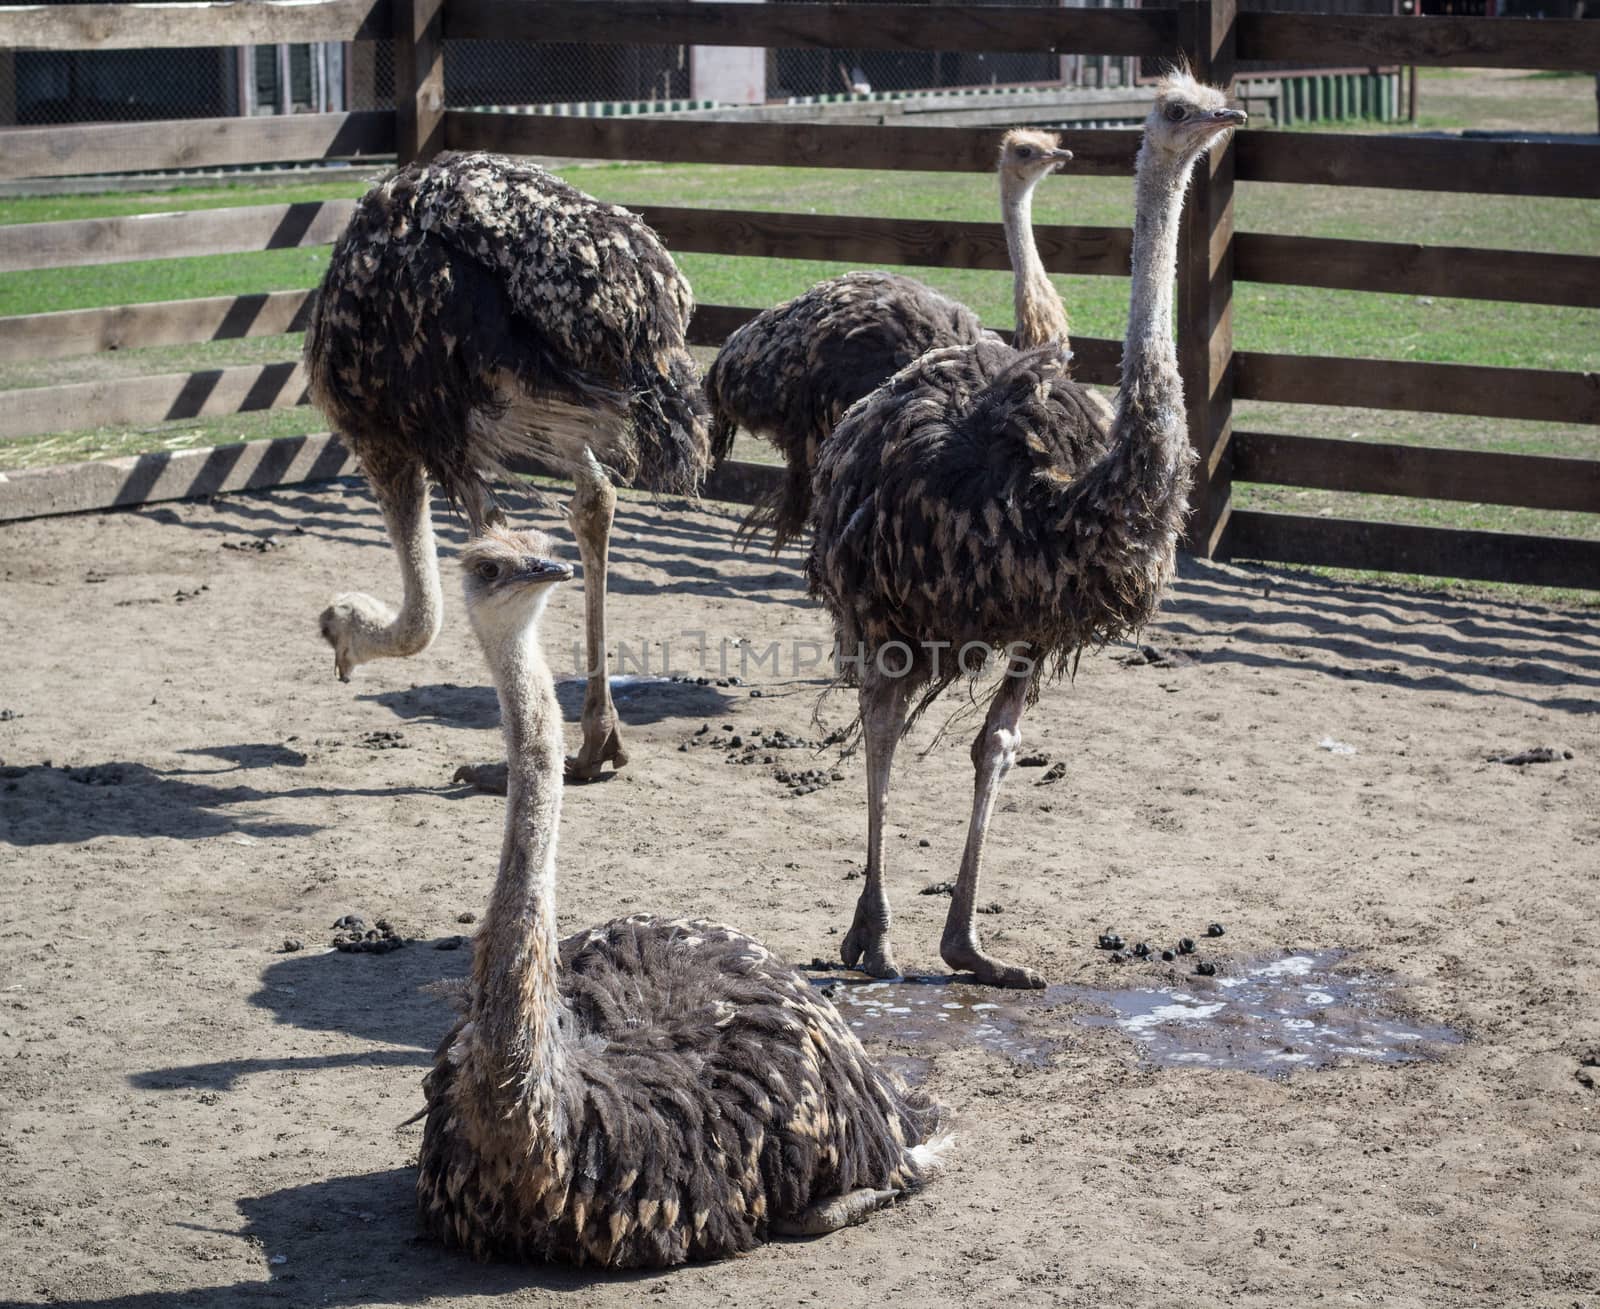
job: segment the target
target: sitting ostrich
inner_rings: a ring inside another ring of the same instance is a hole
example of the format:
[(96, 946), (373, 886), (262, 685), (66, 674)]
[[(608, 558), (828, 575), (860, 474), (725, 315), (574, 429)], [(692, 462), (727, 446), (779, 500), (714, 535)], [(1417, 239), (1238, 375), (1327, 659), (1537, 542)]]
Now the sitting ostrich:
[(490, 528), (461, 553), (467, 611), (498, 688), (510, 774), (500, 870), (477, 937), (462, 1019), (441, 1045), (424, 1087), (427, 1105), (417, 1184), (420, 1222), (427, 1235), (475, 1254), (629, 1267), (659, 1267), (745, 1252), (772, 1234), (815, 1235), (834, 1230), (921, 1186), (938, 1164), (938, 1106), (874, 1066), (829, 1001), (753, 939), (714, 923), (639, 916), (613, 921), (557, 942), (554, 864), (562, 794), (560, 713), (536, 627), (553, 584), (572, 576), (543, 535)]
[(841, 952), (845, 963), (877, 976), (895, 976), (883, 879), (882, 838), (892, 757), (916, 691), (918, 713), (957, 677), (976, 675), (990, 649), (1004, 650), (1008, 663), (971, 752), (977, 776), (967, 841), (940, 949), (946, 963), (997, 986), (1042, 987), (1035, 972), (991, 958), (979, 945), (973, 922), (984, 843), (1000, 782), (1016, 757), (1022, 712), (1046, 675), (1059, 673), (1083, 650), (1136, 630), (1151, 618), (1170, 578), (1187, 500), (1192, 460), (1170, 321), (1178, 229), (1185, 189), (1194, 163), (1246, 115), (1227, 106), (1224, 93), (1177, 72), (1159, 82), (1138, 157), (1130, 314), (1115, 422), (1105, 435), (1088, 422), (1068, 374), (1068, 352), (1055, 343), (1022, 352), (991, 342), (930, 352), (850, 411), (824, 451), (816, 475), (809, 586), (831, 611), (839, 649), (861, 660), (846, 670), (858, 684), (868, 772), (869, 822), (867, 881)]
[[(810, 514), (812, 479), (820, 451), (847, 408), (932, 348), (972, 344), (988, 336), (974, 312), (910, 277), (882, 271), (861, 271), (823, 280), (798, 297), (762, 312), (729, 336), (706, 374), (706, 394), (713, 413), (713, 444), (721, 458), (730, 447), (736, 426), (767, 437), (785, 458), (788, 477), (772, 498), (752, 510), (741, 531), (772, 527), (774, 554), (803, 532)], [(998, 162), (1003, 224), (1013, 267), (1017, 343), (1031, 346), (1052, 339), (1067, 343), (1066, 311), (1042, 264), (1032, 230), (1032, 197), (1038, 182), (1072, 157), (1053, 133), (1014, 128), (1002, 138)]]
[(365, 195), (333, 252), (305, 341), (313, 397), (360, 460), (400, 558), (404, 587), (400, 611), (360, 592), (338, 595), (320, 618), (341, 680), (369, 659), (416, 654), (432, 643), (441, 622), (441, 590), (428, 500), (430, 479), (467, 517), (474, 536), (500, 517), (485, 471), (500, 472), (513, 456), (528, 455), (576, 483), (569, 513), (584, 569), (588, 684), (582, 718), (583, 745), (568, 770), (584, 780), (627, 762), (606, 672), (605, 603), (607, 555), (615, 502), (612, 476), (666, 492), (696, 493), (709, 464), (707, 410), (684, 332), (693, 307), (691, 289), (652, 230), (627, 210), (600, 202), (534, 166), (487, 154), (446, 154), (401, 168)]

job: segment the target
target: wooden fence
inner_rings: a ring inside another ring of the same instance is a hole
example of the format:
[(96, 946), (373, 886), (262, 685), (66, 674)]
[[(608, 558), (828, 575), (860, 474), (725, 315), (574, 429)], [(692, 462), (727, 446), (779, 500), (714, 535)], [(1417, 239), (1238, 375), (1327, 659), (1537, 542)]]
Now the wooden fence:
[[(0, 131), (0, 179), (316, 159), (419, 158), (449, 147), (600, 159), (982, 172), (993, 166), (996, 129), (529, 116), (445, 109), (442, 50), (449, 40), (993, 51), (1187, 58), (1200, 78), (1227, 83), (1239, 59), (1354, 67), (1406, 64), (1589, 71), (1600, 66), (1600, 22), (1236, 13), (1236, 0), (1182, 0), (1174, 9), (1102, 10), (994, 6), (789, 3), (754, 5), (707, 0), (261, 0), (245, 3), (0, 8), (0, 52), (380, 39), (395, 43), (397, 111)], [(1600, 199), (1600, 150), (1582, 145), (1317, 134), (1313, 150), (1295, 132), (1245, 133), (1213, 156), (1196, 177), (1179, 253), (1178, 337), (1192, 439), (1200, 455), (1189, 548), (1205, 555), (1600, 588), (1600, 542), (1289, 515), (1234, 508), (1235, 481), (1600, 513), (1600, 460), (1457, 451), (1234, 430), (1235, 399), (1600, 424), (1600, 374), (1235, 351), (1231, 340), (1234, 281), (1600, 308), (1600, 258), (1234, 232), (1234, 180)], [(1005, 242), (996, 224), (654, 207), (644, 214), (676, 251), (963, 268), (1006, 268)], [(332, 240), (351, 208), (345, 203), (275, 205), (0, 227), (0, 271), (319, 245)], [(313, 436), (271, 446), (109, 461), (92, 469), (0, 476), (0, 518), (337, 475), (351, 467), (336, 442)], [(294, 360), (286, 362), (8, 392), (0, 409), (0, 441), (37, 432), (304, 404), (304, 380)], [(0, 319), (0, 361), (300, 331), (312, 292), (292, 291)], [(1038, 236), (1051, 272), (1126, 276), (1131, 235), (1126, 228), (1042, 227)], [(1131, 175), (1136, 131), (1068, 131), (1077, 173)], [(693, 342), (713, 346), (761, 307), (702, 305), (692, 324)], [(1080, 378), (1116, 383), (1120, 341), (1075, 338)], [(777, 474), (767, 466), (733, 464), (714, 479), (713, 493), (747, 500)]]

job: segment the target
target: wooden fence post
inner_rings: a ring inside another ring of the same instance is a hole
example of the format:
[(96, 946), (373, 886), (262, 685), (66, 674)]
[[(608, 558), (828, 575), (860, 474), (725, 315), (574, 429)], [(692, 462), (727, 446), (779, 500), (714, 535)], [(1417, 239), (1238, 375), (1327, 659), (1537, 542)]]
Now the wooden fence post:
[(394, 14), (396, 142), (399, 164), (430, 159), (443, 149), (443, 117), (445, 106), (444, 61), (442, 18), (444, 0), (395, 0)]
[[(1234, 150), (1231, 139), (1226, 147), (1215, 149), (1196, 167), (1181, 228), (1178, 263), (1177, 328), (1179, 364), (1184, 383), (1190, 438), (1198, 454), (1185, 549), (1204, 558), (1218, 558), (1231, 510), (1231, 448), (1234, 366), (1232, 332)], [(1180, 0), (1180, 29), (1193, 74), (1201, 81), (1227, 87), (1234, 79), (1237, 0)]]

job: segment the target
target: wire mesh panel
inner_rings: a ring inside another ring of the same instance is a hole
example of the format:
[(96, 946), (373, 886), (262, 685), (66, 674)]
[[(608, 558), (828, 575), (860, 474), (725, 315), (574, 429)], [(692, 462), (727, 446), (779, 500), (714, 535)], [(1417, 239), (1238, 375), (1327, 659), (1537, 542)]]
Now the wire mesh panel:
[(570, 102), (652, 101), (684, 98), (690, 94), (690, 47), (683, 45), (648, 46), (544, 44), (465, 40), (448, 42), (445, 53), (446, 102), (452, 107), (503, 105), (535, 105)]

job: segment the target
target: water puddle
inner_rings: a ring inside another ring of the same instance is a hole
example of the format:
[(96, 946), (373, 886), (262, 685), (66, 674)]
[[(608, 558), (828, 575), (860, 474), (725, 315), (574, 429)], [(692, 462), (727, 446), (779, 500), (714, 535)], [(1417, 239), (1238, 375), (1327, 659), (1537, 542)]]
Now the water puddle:
[[(1401, 984), (1374, 975), (1336, 972), (1344, 951), (1294, 952), (1272, 960), (1243, 961), (1219, 975), (1110, 990), (1057, 984), (1039, 992), (1005, 992), (927, 976), (875, 982), (851, 975), (814, 977), (855, 1033), (868, 1041), (889, 1039), (932, 1051), (972, 1044), (1021, 1064), (1045, 1065), (1063, 1040), (1069, 1023), (1115, 1029), (1134, 1041), (1145, 1058), (1158, 1065), (1204, 1067), (1276, 1074), (1354, 1059), (1397, 1064), (1429, 1057), (1462, 1039), (1449, 1028), (1417, 1024), (1388, 1012), (1384, 1002)], [(927, 1062), (902, 1052), (894, 1057), (900, 1072), (917, 1081)], [(1072, 1005), (1070, 1018), (1051, 1011)]]
[(946, 1049), (971, 1044), (1021, 1063), (1044, 1066), (1060, 1039), (1041, 1029), (1041, 1012), (1077, 997), (1073, 988), (1053, 987), (1041, 992), (1018, 993), (949, 981), (946, 977), (907, 977), (890, 981), (865, 980), (857, 975), (813, 977), (855, 1033), (864, 1039), (892, 1039), (928, 1049)]
[(1136, 1041), (1145, 1057), (1156, 1064), (1212, 1067), (1269, 1073), (1326, 1066), (1348, 1058), (1396, 1064), (1431, 1057), (1443, 1046), (1458, 1044), (1461, 1037), (1446, 1027), (1415, 1024), (1385, 1011), (1384, 1000), (1399, 989), (1399, 983), (1367, 974), (1335, 972), (1344, 951), (1294, 952), (1276, 960), (1241, 963), (1231, 974), (1187, 979), (1182, 984), (1083, 993), (1085, 1000), (1110, 1014), (1084, 1014), (1077, 1020), (1089, 1026), (1113, 1026)]

